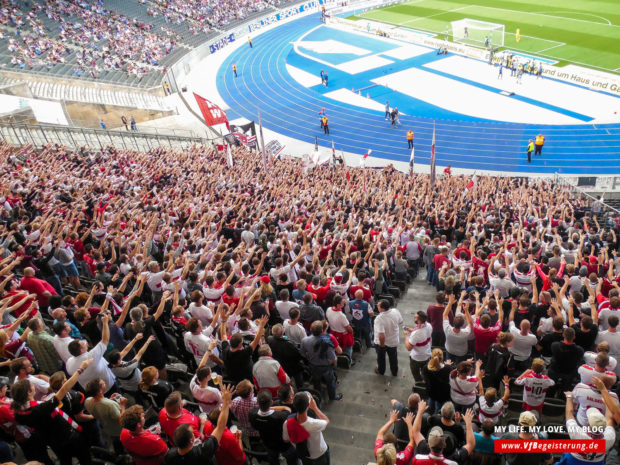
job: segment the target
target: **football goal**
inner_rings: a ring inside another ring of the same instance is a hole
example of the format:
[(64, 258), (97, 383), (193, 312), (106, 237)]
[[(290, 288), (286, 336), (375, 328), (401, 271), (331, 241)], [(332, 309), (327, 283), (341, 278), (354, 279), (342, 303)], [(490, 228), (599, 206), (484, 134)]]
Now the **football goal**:
[(461, 20), (451, 22), (453, 41), (472, 45), (483, 46), (489, 48), (495, 48), (504, 46), (504, 41), (505, 25), (465, 18)]

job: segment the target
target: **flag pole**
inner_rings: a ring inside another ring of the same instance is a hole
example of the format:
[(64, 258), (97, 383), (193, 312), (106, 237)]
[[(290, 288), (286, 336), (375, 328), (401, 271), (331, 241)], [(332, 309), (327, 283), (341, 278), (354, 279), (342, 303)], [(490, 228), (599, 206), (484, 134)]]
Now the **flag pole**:
[(260, 142), (262, 152), (263, 166), (266, 173), (267, 171), (267, 159), (266, 155), (264, 139), (263, 132), (262, 121), (260, 113), (260, 108), (258, 108), (259, 130), (260, 134), (261, 144)]

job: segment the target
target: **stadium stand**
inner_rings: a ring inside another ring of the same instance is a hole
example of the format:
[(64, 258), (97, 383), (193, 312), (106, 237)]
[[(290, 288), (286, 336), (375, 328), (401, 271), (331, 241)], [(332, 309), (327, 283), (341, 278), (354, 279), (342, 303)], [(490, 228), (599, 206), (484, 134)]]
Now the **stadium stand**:
[[(308, 169), (300, 159), (270, 160), (267, 172), (259, 156), (243, 147), (233, 148), (233, 168), (216, 148), (196, 145), (180, 152), (162, 148), (140, 151), (118, 148), (71, 150), (58, 145), (0, 147), (3, 181), (0, 218), (1, 349), (9, 394), (0, 398), (3, 440), (17, 447), (18, 456), (51, 464), (49, 455), (66, 464), (72, 455), (81, 462), (178, 463), (179, 452), (214, 456), (220, 465), (247, 461), (277, 463), (281, 453), (295, 464), (295, 455), (310, 454), (304, 463), (328, 463), (322, 429), (336, 464), (369, 459), (374, 440), (379, 464), (401, 463), (411, 452), (440, 454), (459, 463), (482, 460), (495, 425), (564, 425), (564, 411), (581, 426), (602, 426), (618, 417), (616, 378), (619, 272), (616, 261), (618, 218), (546, 180), (478, 177), (473, 189), (467, 177), (447, 175), (432, 185), (429, 176), (341, 166)], [(400, 364), (381, 375), (368, 345), (387, 344)], [(604, 431), (608, 452), (616, 436), (613, 427)], [(281, 426), (293, 408), (297, 424)], [(256, 419), (275, 414), (270, 429)], [(303, 431), (316, 425), (305, 448)], [(5, 461), (12, 460), (13, 449), (3, 448)], [(305, 419), (309, 399), (314, 420)], [(203, 443), (192, 451), (193, 435)], [(519, 461), (508, 453), (508, 464)]]

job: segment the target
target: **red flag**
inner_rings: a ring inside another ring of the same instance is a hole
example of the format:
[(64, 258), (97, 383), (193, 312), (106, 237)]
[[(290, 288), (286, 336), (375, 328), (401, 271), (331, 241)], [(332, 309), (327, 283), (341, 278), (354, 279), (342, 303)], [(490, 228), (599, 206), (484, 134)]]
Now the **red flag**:
[(195, 93), (194, 92), (194, 96), (197, 102), (204, 119), (207, 126), (211, 126), (222, 123), (226, 124), (228, 130), (230, 130), (229, 123), (225, 112), (217, 105), (202, 97)]
[(373, 149), (369, 149), (364, 155), (364, 160), (371, 154), (372, 150)]
[(476, 175), (474, 175), (470, 180), (467, 185), (465, 191), (467, 191), (471, 190), (475, 187), (477, 182)]
[(350, 181), (350, 175), (349, 171), (346, 171), (346, 177), (347, 181)]
[(435, 144), (435, 123), (434, 123), (431, 149), (430, 172), (430, 178), (431, 188), (433, 188), (435, 183), (436, 171), (436, 167)]

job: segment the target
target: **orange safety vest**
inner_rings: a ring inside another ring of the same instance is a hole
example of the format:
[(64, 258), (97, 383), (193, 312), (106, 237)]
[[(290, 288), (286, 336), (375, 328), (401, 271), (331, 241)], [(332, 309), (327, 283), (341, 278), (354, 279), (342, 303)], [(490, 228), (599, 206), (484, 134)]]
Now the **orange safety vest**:
[(323, 125), (328, 125), (328, 118), (325, 116), (324, 115), (322, 119)]
[(408, 130), (407, 136), (407, 140), (413, 140), (414, 136), (414, 132), (410, 130), (409, 132)]
[(540, 135), (537, 135), (535, 139), (535, 144), (538, 145), (543, 145), (545, 140), (544, 136)]

